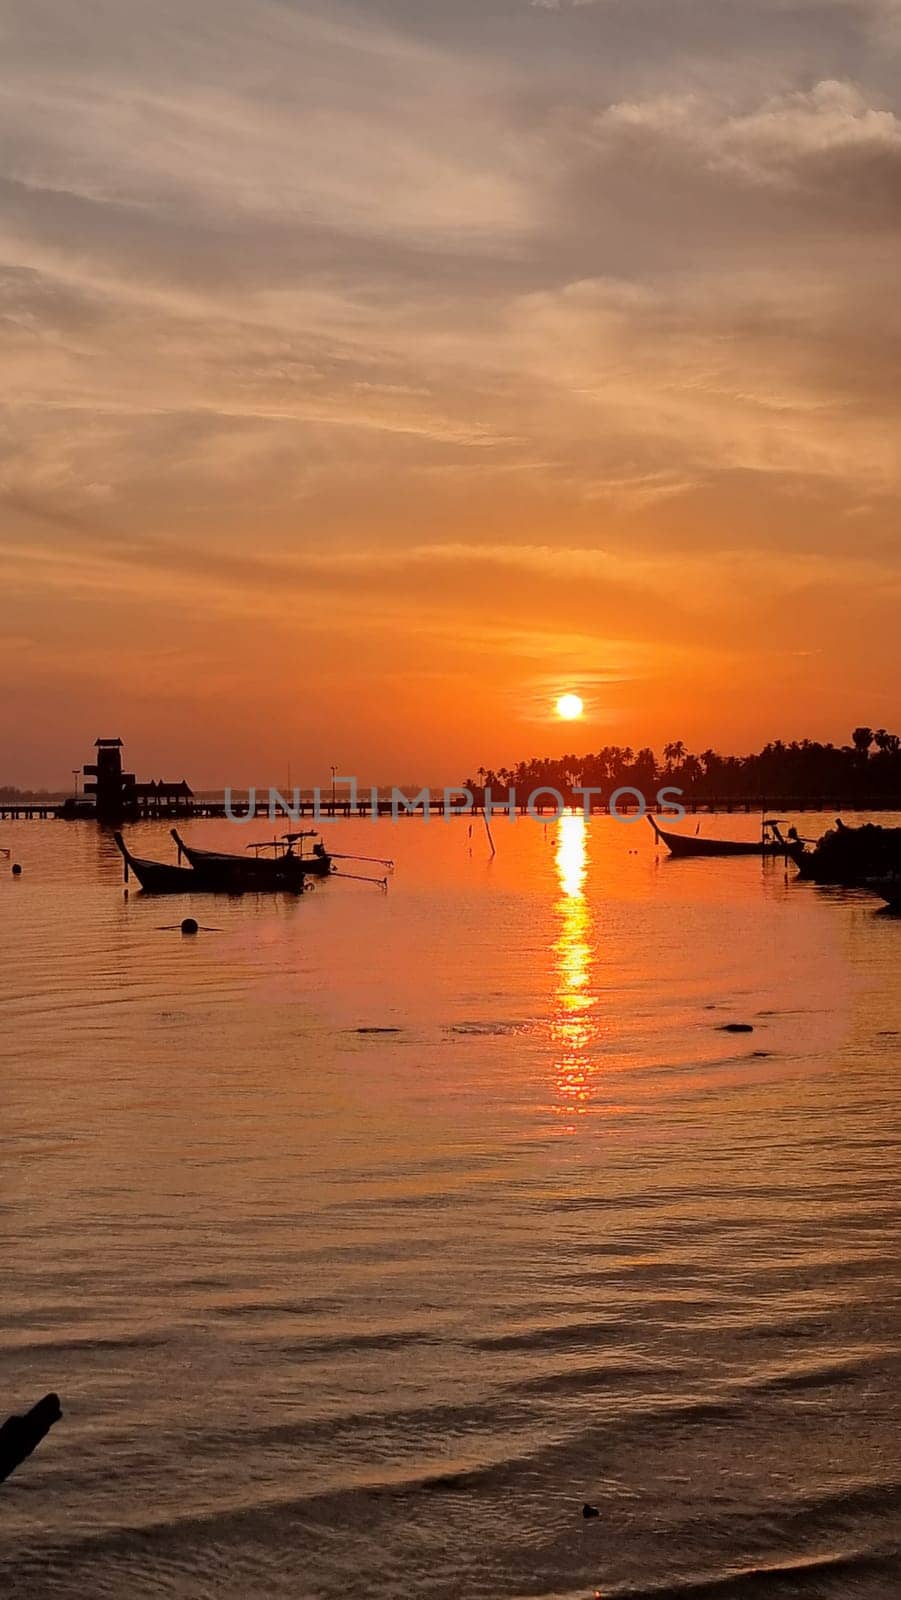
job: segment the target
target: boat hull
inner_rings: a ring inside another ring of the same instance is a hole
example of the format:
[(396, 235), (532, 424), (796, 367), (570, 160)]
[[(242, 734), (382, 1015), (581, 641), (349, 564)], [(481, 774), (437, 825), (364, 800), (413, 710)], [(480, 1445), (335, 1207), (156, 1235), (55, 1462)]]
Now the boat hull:
[(766, 840), (748, 841), (720, 840), (671, 832), (660, 828), (653, 817), (648, 818), (658, 840), (663, 843), (675, 858), (743, 856), (768, 856), (780, 854), (783, 847), (774, 841)]
[(800, 841), (780, 840), (787, 854), (796, 866), (800, 877), (820, 885), (860, 886), (871, 880), (901, 880), (901, 830), (884, 828), (878, 825), (868, 824), (853, 828), (837, 824), (835, 829), (827, 831), (813, 847)]
[(114, 837), (126, 866), (126, 880), (129, 873), (133, 874), (144, 892), (155, 895), (196, 894), (291, 893), (296, 894), (303, 891), (303, 875), (265, 877), (248, 870), (254, 865), (237, 858), (236, 863), (209, 861), (203, 868), (176, 866), (136, 857), (129, 851), (121, 834), (117, 832)]
[(782, 854), (796, 866), (801, 877), (809, 877), (813, 853), (802, 841), (785, 838), (776, 828), (777, 848)]
[(267, 887), (274, 885), (295, 890), (303, 886), (306, 877), (324, 878), (331, 872), (331, 859), (327, 854), (304, 857), (286, 854), (273, 860), (243, 857), (223, 852), (204, 851), (185, 843), (175, 828), (170, 831), (180, 851), (196, 871), (203, 874), (225, 870), (239, 874), (248, 885)]
[(865, 887), (873, 892), (885, 902), (885, 906), (888, 911), (897, 914), (901, 913), (901, 879), (896, 875), (886, 877), (865, 879)]

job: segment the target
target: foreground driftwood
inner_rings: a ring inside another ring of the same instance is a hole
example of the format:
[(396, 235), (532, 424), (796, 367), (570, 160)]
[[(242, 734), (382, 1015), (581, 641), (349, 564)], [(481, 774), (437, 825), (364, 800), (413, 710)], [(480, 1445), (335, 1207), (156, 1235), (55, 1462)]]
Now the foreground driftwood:
[(52, 1427), (63, 1416), (58, 1395), (50, 1392), (22, 1416), (11, 1416), (0, 1427), (0, 1484), (30, 1455)]

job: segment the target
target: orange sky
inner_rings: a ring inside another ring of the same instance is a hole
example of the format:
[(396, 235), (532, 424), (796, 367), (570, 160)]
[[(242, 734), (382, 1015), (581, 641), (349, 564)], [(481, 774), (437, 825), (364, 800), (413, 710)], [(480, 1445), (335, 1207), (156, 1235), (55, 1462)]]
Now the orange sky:
[[(322, 779), (332, 761), (367, 781), (454, 781), (478, 765), (618, 741), (745, 750), (772, 736), (846, 739), (855, 722), (899, 727), (899, 318), (900, 0), (415, 0), (312, 6), (300, 0), (193, 0), (192, 5), (0, 0), (5, 73), (0, 109), (0, 405), (1, 782), (64, 783), (98, 733), (123, 735), (132, 765), (201, 783)], [(551, 722), (550, 704), (566, 688), (582, 693), (589, 715), (577, 729)]]

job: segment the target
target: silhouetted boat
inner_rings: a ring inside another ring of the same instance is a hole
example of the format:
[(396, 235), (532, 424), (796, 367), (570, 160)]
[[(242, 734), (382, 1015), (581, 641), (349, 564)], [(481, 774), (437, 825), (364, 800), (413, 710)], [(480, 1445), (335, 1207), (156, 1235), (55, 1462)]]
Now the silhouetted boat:
[(778, 824), (766, 820), (762, 825), (761, 837), (754, 841), (743, 841), (706, 838), (698, 834), (693, 835), (672, 832), (661, 828), (654, 817), (649, 814), (648, 819), (658, 840), (663, 843), (674, 857), (757, 856), (767, 856), (782, 853), (785, 847), (778, 839)]
[(200, 887), (197, 875), (192, 868), (171, 865), (137, 857), (130, 852), (120, 832), (116, 831), (113, 837), (125, 861), (126, 883), (132, 872), (143, 890), (156, 894), (196, 893)]
[(802, 839), (793, 827), (784, 838), (776, 826), (775, 832), (780, 846), (797, 867), (802, 878), (821, 884), (860, 885), (872, 880), (883, 880), (901, 877), (901, 829), (884, 827), (869, 822), (852, 828), (837, 818), (835, 826), (815, 841)]
[(803, 839), (799, 836), (794, 828), (789, 829), (788, 835), (783, 836), (777, 826), (775, 831), (777, 839), (786, 857), (796, 865), (801, 877), (809, 878), (813, 876), (813, 859), (817, 842)]
[(300, 893), (304, 886), (304, 874), (298, 870), (298, 862), (278, 874), (261, 873), (257, 869), (258, 863), (239, 858), (209, 858), (198, 866), (172, 865), (133, 856), (120, 833), (116, 831), (114, 838), (125, 862), (127, 879), (129, 872), (133, 872), (142, 888), (152, 894), (213, 893), (232, 894), (270, 892)]
[(228, 853), (202, 850), (187, 844), (181, 837), (177, 829), (172, 828), (171, 835), (178, 848), (179, 856), (184, 855), (193, 868), (199, 871), (228, 867), (242, 874), (248, 882), (262, 881), (265, 885), (274, 880), (287, 887), (297, 887), (305, 876), (328, 877), (333, 861), (320, 842), (309, 856), (295, 853), (294, 846), (296, 841), (317, 836), (312, 832), (286, 835), (283, 841), (275, 841), (265, 848), (282, 847), (283, 853), (270, 860), (256, 855), (253, 859)]
[(887, 909), (896, 914), (901, 914), (901, 876), (889, 876), (882, 878), (870, 878), (865, 881), (865, 887), (877, 894), (885, 903)]

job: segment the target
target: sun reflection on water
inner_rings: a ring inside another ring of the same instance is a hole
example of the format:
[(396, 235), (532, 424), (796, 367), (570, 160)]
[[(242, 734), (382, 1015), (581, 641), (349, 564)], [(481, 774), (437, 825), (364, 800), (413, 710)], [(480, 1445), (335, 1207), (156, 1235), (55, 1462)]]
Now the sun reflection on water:
[(596, 1002), (591, 983), (594, 960), (593, 919), (584, 890), (588, 862), (586, 821), (582, 815), (567, 815), (560, 818), (555, 859), (561, 894), (554, 908), (559, 920), (559, 932), (553, 948), (556, 961), (551, 1035), (555, 1048), (555, 1082), (559, 1100), (557, 1113), (571, 1117), (587, 1115), (594, 1069), (590, 1051), (597, 1032), (592, 1016)]

